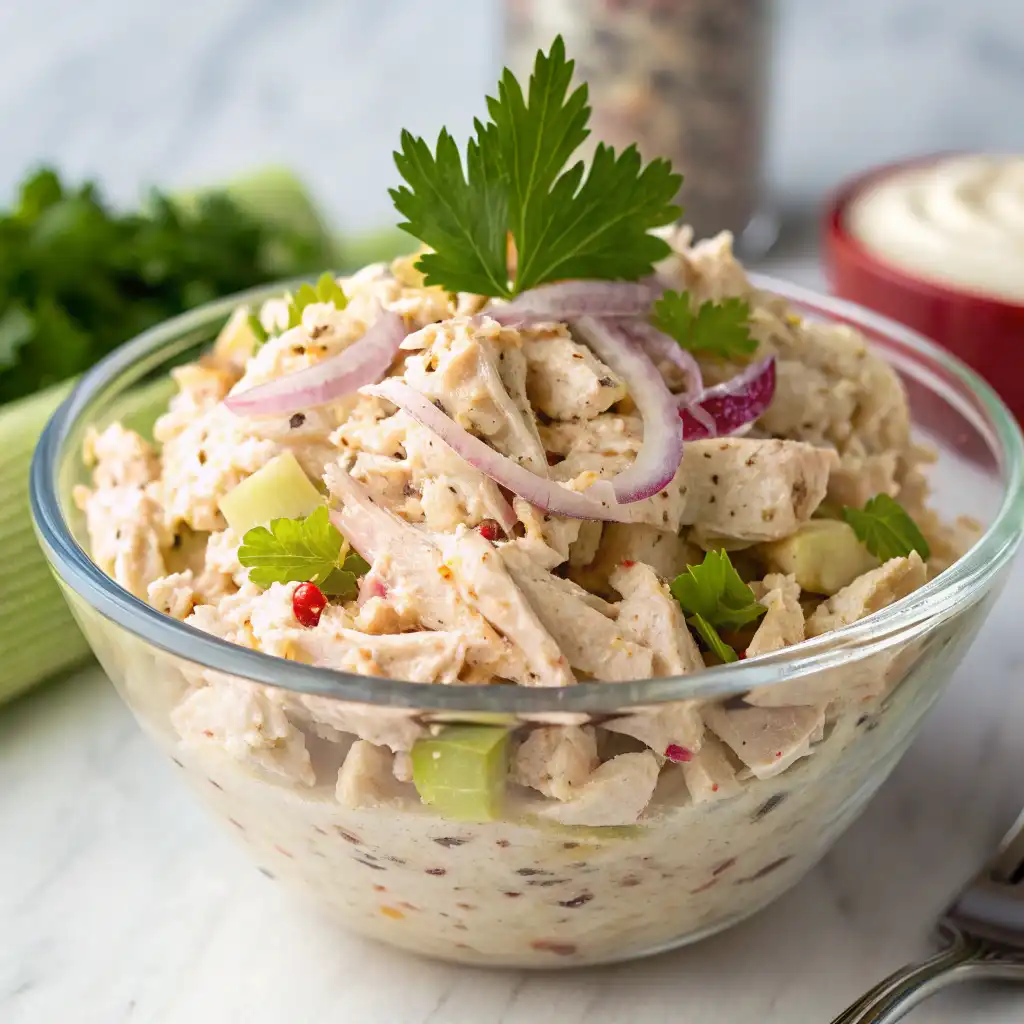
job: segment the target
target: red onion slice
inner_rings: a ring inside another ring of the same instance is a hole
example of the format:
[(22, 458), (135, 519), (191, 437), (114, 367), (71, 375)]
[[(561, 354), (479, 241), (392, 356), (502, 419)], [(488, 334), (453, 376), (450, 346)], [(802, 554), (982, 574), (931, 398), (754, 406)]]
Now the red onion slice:
[(483, 312), (502, 323), (512, 325), (535, 320), (551, 320), (566, 321), (584, 316), (607, 317), (647, 317), (654, 301), (662, 291), (661, 287), (649, 283), (614, 281), (573, 280), (544, 285), (524, 292), (505, 304), (490, 303)]
[[(679, 410), (678, 414), (683, 423), (683, 432), (685, 440), (695, 440), (731, 434), (750, 424), (766, 411), (774, 396), (776, 379), (775, 356), (770, 356), (751, 365), (740, 374), (730, 380), (706, 390), (698, 400)], [(708, 419), (713, 429), (709, 429)]]
[[(469, 464), (499, 484), (530, 503), (548, 512), (572, 518), (624, 522), (630, 522), (632, 518), (628, 509), (617, 506), (614, 502), (597, 500), (586, 493), (576, 492), (554, 481), (541, 477), (491, 448), (484, 442), (466, 431), (424, 396), (396, 378), (389, 378), (376, 385), (362, 388), (362, 393), (384, 398), (400, 408), (415, 421), (430, 430)], [(355, 547), (359, 541), (349, 532), (345, 532)]]
[(387, 371), (408, 331), (402, 317), (395, 313), (382, 311), (376, 320), (360, 338), (339, 354), (314, 365), (226, 398), (225, 405), (237, 415), (284, 415), (327, 404), (356, 391), (364, 385), (376, 382)]
[[(342, 500), (341, 508), (331, 508), (328, 515), (332, 523), (365, 560), (374, 566), (379, 556), (387, 551), (389, 544), (393, 546), (398, 536), (399, 523), (394, 515), (374, 502), (364, 488), (345, 470), (336, 464), (328, 468), (324, 478), (331, 493)], [(367, 576), (376, 575), (372, 567)]]
[(518, 518), (513, 507), (499, 491), (500, 502), (494, 502), (494, 508), (495, 518), (499, 525), (507, 536), (511, 536), (513, 530), (518, 522)]
[(687, 405), (704, 392), (702, 370), (693, 354), (678, 344), (676, 340), (643, 320), (629, 325), (630, 332), (635, 338), (650, 358), (663, 360), (672, 363), (685, 373), (688, 385), (685, 392), (676, 396), (678, 403)]
[(640, 501), (664, 489), (677, 473), (683, 456), (683, 432), (680, 426), (678, 399), (671, 394), (659, 370), (634, 339), (633, 325), (583, 317), (573, 320), (572, 328), (609, 368), (623, 379), (643, 421), (643, 439), (635, 461), (625, 470), (610, 481), (616, 500), (623, 504)]

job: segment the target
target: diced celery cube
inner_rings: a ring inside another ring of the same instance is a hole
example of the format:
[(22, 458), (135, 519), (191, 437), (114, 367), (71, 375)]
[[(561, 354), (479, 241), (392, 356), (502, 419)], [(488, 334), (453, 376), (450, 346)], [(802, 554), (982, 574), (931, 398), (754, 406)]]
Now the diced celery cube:
[(453, 725), (445, 727), (438, 735), (419, 739), (411, 750), (414, 783), (423, 802), (434, 807), (448, 819), (478, 822), (496, 820), (501, 815), (508, 768), (509, 730), (492, 726)]
[(304, 518), (313, 512), (325, 500), (307, 476), (292, 453), (285, 451), (241, 482), (220, 500), (219, 507), (232, 530), (240, 537), (251, 528), (266, 524), (277, 518)]
[(853, 529), (845, 522), (829, 519), (811, 519), (788, 537), (762, 546), (763, 555), (769, 567), (780, 572), (794, 575), (801, 588), (811, 593), (831, 596), (862, 574), (878, 566), (879, 562), (858, 539)]

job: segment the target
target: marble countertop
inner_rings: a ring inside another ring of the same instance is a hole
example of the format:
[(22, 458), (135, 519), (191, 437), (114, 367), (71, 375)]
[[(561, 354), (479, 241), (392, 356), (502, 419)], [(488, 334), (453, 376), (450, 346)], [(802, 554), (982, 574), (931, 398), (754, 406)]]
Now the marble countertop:
[[(420, 960), (336, 931), (251, 867), (244, 854), (192, 801), (161, 754), (146, 740), (100, 671), (92, 667), (0, 711), (0, 1018), (3, 1024), (302, 1024), (315, 1021), (396, 1024), (621, 1024), (767, 1024), (825, 1024), (847, 1003), (891, 969), (930, 952), (929, 925), (951, 892), (979, 865), (1015, 817), (1024, 797), (1019, 781), (1024, 755), (1024, 688), (1018, 688), (1024, 654), (1018, 619), (1024, 596), (1024, 566), (1021, 561), (952, 685), (900, 766), (863, 815), (810, 876), (781, 900), (743, 925), (691, 948), (621, 967), (553, 973), (483, 971)], [(974, 987), (940, 995), (911, 1018), (926, 1024), (1013, 1024), (1024, 1021), (1024, 992)], [(819, 277), (812, 262), (773, 260), (772, 271), (812, 283)]]

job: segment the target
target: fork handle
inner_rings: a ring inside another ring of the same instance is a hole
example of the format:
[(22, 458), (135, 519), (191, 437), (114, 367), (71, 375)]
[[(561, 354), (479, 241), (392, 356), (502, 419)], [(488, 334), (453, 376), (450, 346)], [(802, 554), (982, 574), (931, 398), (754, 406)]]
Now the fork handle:
[(947, 926), (946, 934), (952, 941), (948, 947), (928, 960), (899, 970), (877, 985), (833, 1020), (831, 1024), (893, 1024), (921, 1002), (944, 987), (954, 982), (979, 978), (1024, 980), (1024, 964), (999, 959), (981, 942), (966, 937), (959, 931)]

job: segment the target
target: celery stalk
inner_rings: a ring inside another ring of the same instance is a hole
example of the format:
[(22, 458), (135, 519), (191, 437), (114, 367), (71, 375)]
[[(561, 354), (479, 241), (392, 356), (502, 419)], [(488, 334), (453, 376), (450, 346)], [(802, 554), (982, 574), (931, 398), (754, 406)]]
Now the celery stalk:
[[(87, 659), (90, 648), (76, 625), (36, 541), (28, 505), (28, 477), (32, 454), (45, 424), (75, 384), (73, 379), (0, 408), (0, 552), (0, 635), (0, 703), (7, 701), (38, 683)], [(149, 437), (154, 419), (165, 407), (175, 388), (170, 378), (145, 385), (120, 397), (105, 420), (117, 420)]]
[(0, 550), (6, 553), (0, 560), (0, 664), (0, 703), (10, 699), (44, 679), (85, 659), (90, 649), (77, 628), (35, 539), (28, 503), (28, 476), (32, 453), (39, 436), (48, 419), (70, 391), (74, 382), (66, 382), (0, 408), (0, 538)]

